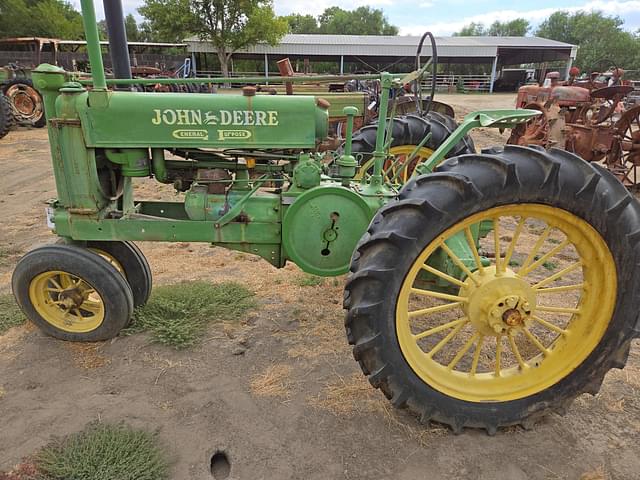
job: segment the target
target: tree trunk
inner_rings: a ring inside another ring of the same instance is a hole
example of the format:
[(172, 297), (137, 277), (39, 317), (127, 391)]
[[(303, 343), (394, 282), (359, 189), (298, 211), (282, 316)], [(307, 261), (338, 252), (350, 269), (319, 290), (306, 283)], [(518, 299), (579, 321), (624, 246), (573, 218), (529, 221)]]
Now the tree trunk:
[(224, 50), (218, 49), (217, 53), (220, 64), (222, 75), (224, 77), (229, 77), (228, 56)]

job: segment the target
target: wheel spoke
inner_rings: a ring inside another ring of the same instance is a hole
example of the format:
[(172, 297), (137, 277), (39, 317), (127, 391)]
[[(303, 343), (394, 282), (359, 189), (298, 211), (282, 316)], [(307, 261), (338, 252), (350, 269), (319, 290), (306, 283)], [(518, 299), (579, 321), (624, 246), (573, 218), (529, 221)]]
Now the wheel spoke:
[(470, 321), (465, 317), (458, 319), (436, 327), (430, 329), (422, 332), (413, 336), (416, 341), (439, 332), (452, 328), (460, 324), (468, 323)]
[(472, 337), (470, 337), (462, 348), (455, 356), (448, 365), (447, 369), (452, 371), (461, 359), (467, 352), (480, 335), (477, 331)]
[(496, 337), (496, 357), (495, 364), (494, 375), (499, 377), (501, 372), (501, 365), (502, 343), (502, 335), (500, 335)]
[(544, 294), (560, 292), (575, 290), (582, 290), (585, 286), (584, 282), (579, 284), (577, 284), (562, 286), (555, 287), (541, 288), (537, 289), (536, 293), (537, 295)]
[(576, 308), (559, 307), (549, 306), (544, 306), (538, 305), (536, 308), (537, 310), (542, 311), (558, 313), (569, 314), (576, 314), (580, 313), (580, 310)]
[(557, 326), (538, 316), (532, 314), (531, 318), (545, 327), (557, 333), (563, 335), (565, 335), (569, 332)]
[(542, 352), (544, 356), (548, 356), (551, 353), (549, 349), (547, 349), (531, 331), (525, 327), (523, 330), (525, 334), (532, 343)]
[(471, 278), (474, 283), (479, 286), (480, 284), (479, 280), (474, 277), (471, 272), (468, 268), (460, 259), (448, 246), (443, 240), (439, 245), (446, 253), (451, 259), (467, 276), (467, 277)]
[(408, 312), (409, 319), (418, 316), (450, 310), (461, 306), (462, 304), (459, 302), (452, 303), (446, 304)]
[(513, 335), (509, 334), (508, 336), (508, 340), (510, 345), (510, 347), (521, 369), (529, 368), (527, 367), (529, 366), (525, 363), (517, 346)]
[(564, 249), (568, 245), (570, 244), (569, 240), (566, 240), (556, 246), (533, 263), (524, 269), (519, 269), (518, 275), (525, 276), (537, 268), (549, 259)]
[(450, 341), (456, 336), (466, 323), (466, 322), (459, 324), (432, 349), (427, 353), (427, 358), (432, 358), (436, 354)]
[(493, 221), (494, 246), (495, 254), (495, 264), (497, 273), (504, 272), (506, 267), (503, 266), (501, 260), (500, 242), (499, 227), (499, 218), (494, 218)]
[(519, 275), (521, 270), (522, 271), (526, 270), (529, 265), (534, 259), (540, 249), (550, 234), (551, 230), (551, 226), (547, 226), (534, 245), (527, 258), (519, 270), (518, 273)]
[(424, 289), (414, 288), (410, 289), (412, 293), (417, 295), (436, 298), (446, 300), (463, 303), (467, 303), (469, 298), (460, 296), (449, 294)]
[(471, 250), (473, 255), (480, 274), (484, 274), (484, 268), (475, 243), (470, 227), (465, 227), (465, 236), (468, 244)]
[(512, 238), (509, 244), (504, 258), (504, 262), (505, 268), (509, 265), (519, 237), (521, 233), (523, 227), (527, 218), (527, 217), (523, 216), (518, 223), (515, 230)]
[(485, 337), (483, 335), (479, 335), (475, 348), (474, 354), (471, 367), (470, 373), (473, 377), (476, 373), (480, 355), (484, 340)]
[(462, 281), (428, 265), (424, 264), (422, 267), (422, 269), (451, 283), (460, 287), (464, 287), (466, 285)]
[(59, 293), (64, 291), (64, 289), (60, 288), (56, 288), (46, 287), (45, 290), (51, 292)]
[(573, 264), (556, 273), (533, 285), (532, 288), (537, 289), (546, 285), (577, 269), (582, 265), (581, 261), (578, 261)]
[(55, 288), (56, 288), (60, 291), (62, 291), (64, 290), (60, 283), (59, 283), (52, 277), (51, 277), (47, 280), (53, 284)]

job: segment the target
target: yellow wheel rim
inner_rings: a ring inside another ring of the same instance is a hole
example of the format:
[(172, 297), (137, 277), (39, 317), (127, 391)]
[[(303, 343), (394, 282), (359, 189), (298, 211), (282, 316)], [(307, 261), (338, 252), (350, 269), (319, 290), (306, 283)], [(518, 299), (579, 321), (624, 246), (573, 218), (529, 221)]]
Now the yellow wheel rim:
[(86, 333), (95, 330), (103, 323), (105, 314), (104, 302), (99, 294), (89, 283), (77, 276), (63, 271), (47, 271), (36, 276), (29, 285), (29, 298), (37, 313), (47, 322), (59, 330), (71, 333)]
[[(607, 329), (614, 309), (617, 289), (616, 267), (612, 255), (599, 233), (584, 220), (564, 210), (541, 204), (514, 204), (494, 208), (471, 216), (440, 235), (422, 251), (410, 269), (402, 285), (396, 305), (396, 331), (402, 353), (414, 372), (431, 387), (449, 396), (472, 402), (494, 402), (514, 400), (538, 393), (557, 383), (579, 366), (598, 345)], [(458, 268), (460, 275), (454, 277), (433, 267), (444, 261)], [(473, 233), (481, 224), (491, 227), (476, 247)], [(450, 248), (457, 243), (468, 245), (468, 258), (461, 258)]]
[(109, 253), (103, 250), (96, 248), (90, 248), (90, 250), (99, 255), (108, 262), (116, 268), (117, 271), (123, 275), (125, 274), (124, 269), (119, 261), (113, 256)]
[[(409, 165), (405, 166), (406, 161), (409, 157), (416, 149), (417, 145), (402, 145), (389, 148), (389, 153), (393, 158), (386, 161), (383, 166), (383, 177), (386, 183), (397, 185), (402, 185), (406, 183), (415, 169), (415, 167), (430, 157), (434, 150), (427, 147), (421, 147), (416, 154), (411, 160)], [(374, 160), (370, 159), (359, 169), (354, 179), (359, 181), (371, 175), (373, 168)]]

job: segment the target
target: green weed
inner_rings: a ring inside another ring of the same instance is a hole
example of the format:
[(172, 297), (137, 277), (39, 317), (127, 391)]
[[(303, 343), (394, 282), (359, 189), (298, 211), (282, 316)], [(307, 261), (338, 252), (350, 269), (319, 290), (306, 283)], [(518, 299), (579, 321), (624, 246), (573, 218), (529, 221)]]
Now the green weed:
[(308, 274), (303, 275), (296, 278), (295, 283), (299, 286), (304, 287), (324, 285), (324, 278), (319, 276)]
[(551, 261), (547, 261), (542, 263), (542, 266), (546, 269), (550, 271), (554, 270), (558, 267), (557, 263)]
[(1, 335), (11, 328), (25, 323), (26, 319), (16, 303), (12, 294), (0, 294), (0, 335)]
[(196, 281), (158, 287), (154, 290), (148, 303), (134, 312), (133, 321), (130, 327), (123, 331), (124, 335), (148, 330), (156, 342), (179, 349), (185, 348), (196, 344), (209, 323), (216, 321), (237, 319), (256, 305), (252, 292), (242, 285), (234, 282), (225, 282), (216, 284), (200, 281)]
[(513, 267), (517, 267), (521, 265), (520, 261), (513, 259), (512, 258), (509, 262), (509, 266)]
[(159, 480), (168, 479), (168, 463), (155, 435), (145, 431), (133, 429), (123, 424), (110, 424), (92, 423), (82, 431), (54, 442), (40, 451), (35, 458), (36, 465), (48, 480)]

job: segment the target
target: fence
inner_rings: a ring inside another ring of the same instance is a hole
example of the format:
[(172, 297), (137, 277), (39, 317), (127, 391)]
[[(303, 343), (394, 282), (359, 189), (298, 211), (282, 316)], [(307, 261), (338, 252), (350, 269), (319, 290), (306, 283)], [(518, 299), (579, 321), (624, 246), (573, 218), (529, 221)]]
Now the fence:
[[(491, 76), (489, 75), (467, 75), (445, 74), (438, 74), (436, 77), (436, 90), (442, 92), (455, 92), (459, 90), (477, 92), (490, 92)], [(429, 78), (422, 83), (423, 90), (428, 91), (431, 87), (431, 79)]]

